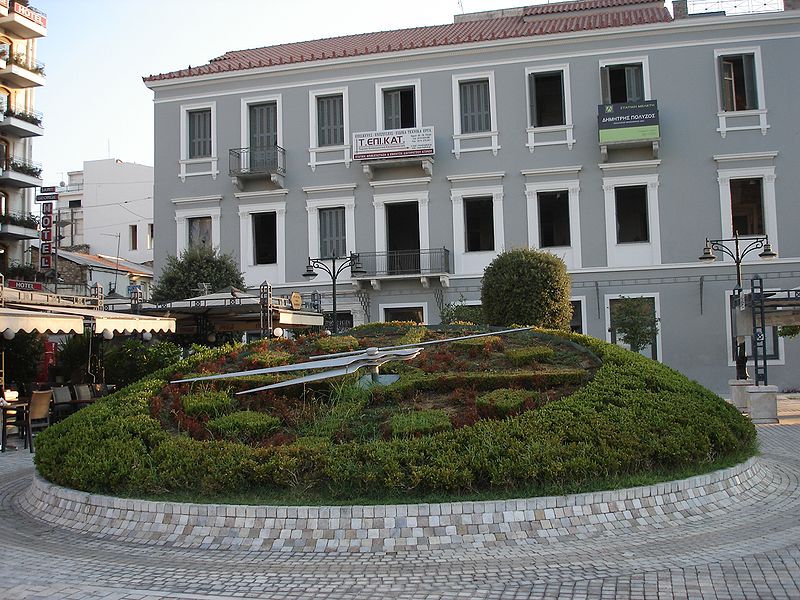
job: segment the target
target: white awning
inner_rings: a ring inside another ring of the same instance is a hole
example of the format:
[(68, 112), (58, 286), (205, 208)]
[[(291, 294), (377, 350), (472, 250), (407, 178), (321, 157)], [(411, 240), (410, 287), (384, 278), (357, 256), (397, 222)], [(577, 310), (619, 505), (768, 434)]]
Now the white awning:
[(83, 333), (83, 320), (89, 320), (92, 325), (93, 332), (98, 334), (106, 330), (116, 333), (131, 333), (154, 332), (175, 333), (175, 318), (140, 315), (62, 306), (31, 306), (25, 308), (35, 309), (42, 312), (29, 311), (41, 318), (68, 317), (79, 320), (81, 325), (77, 333)]
[(35, 332), (44, 333), (73, 333), (82, 334), (84, 330), (84, 320), (82, 316), (75, 315), (46, 313), (2, 307), (0, 311), (0, 332), (10, 329), (14, 333), (22, 332), (29, 333)]

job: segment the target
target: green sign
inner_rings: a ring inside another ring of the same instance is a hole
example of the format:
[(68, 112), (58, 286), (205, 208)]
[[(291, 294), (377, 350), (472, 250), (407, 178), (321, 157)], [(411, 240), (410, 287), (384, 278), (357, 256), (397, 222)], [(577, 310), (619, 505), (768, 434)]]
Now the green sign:
[(659, 118), (656, 100), (642, 102), (602, 105), (598, 106), (598, 127), (600, 144), (609, 144), (629, 142), (650, 141), (660, 140)]

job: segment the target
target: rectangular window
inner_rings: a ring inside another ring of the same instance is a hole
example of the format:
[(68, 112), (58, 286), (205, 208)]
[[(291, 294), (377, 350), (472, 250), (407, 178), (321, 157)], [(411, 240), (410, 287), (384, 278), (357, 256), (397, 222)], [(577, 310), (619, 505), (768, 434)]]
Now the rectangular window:
[(601, 67), (601, 83), (603, 100), (604, 104), (635, 102), (645, 100), (643, 68), (642, 63), (609, 65)]
[[(651, 296), (640, 296), (642, 297), (622, 298), (614, 298), (609, 300), (610, 328), (611, 343), (617, 344), (625, 347), (629, 347), (619, 339), (620, 335), (615, 322), (615, 316), (619, 310), (623, 309), (623, 305), (627, 304), (626, 308), (628, 313), (639, 311), (649, 317), (657, 317), (655, 298)], [(656, 332), (647, 345), (638, 352), (654, 360), (659, 360), (657, 349), (657, 345), (658, 333)]]
[(138, 226), (134, 224), (129, 226), (129, 248), (132, 252), (138, 249)]
[(411, 307), (400, 307), (384, 308), (384, 321), (388, 322), (395, 321), (414, 322), (419, 324), (424, 323), (424, 311), (423, 307), (409, 306)]
[(277, 144), (278, 129), (277, 110), (277, 102), (265, 102), (267, 103), (252, 104), (248, 106), (249, 120), (249, 168), (253, 171), (262, 171), (267, 168), (277, 166), (277, 155), (275, 151)]
[(530, 123), (532, 127), (543, 127), (565, 125), (565, 108), (563, 71), (541, 73), (531, 73), (529, 77)]
[(149, 223), (147, 230), (147, 250), (153, 250), (154, 234), (154, 223)]
[(201, 246), (211, 247), (213, 242), (212, 239), (212, 218), (210, 217), (197, 217), (188, 219), (188, 247)]
[(394, 89), (384, 89), (383, 94), (384, 124), (384, 129), (392, 129), (411, 128), (416, 127), (415, 90), (413, 86)]
[(569, 194), (567, 190), (538, 192), (537, 196), (539, 205), (540, 248), (570, 246)]
[(617, 243), (649, 242), (649, 235), (647, 205), (647, 185), (629, 186), (615, 188), (617, 239)]
[(754, 110), (759, 109), (755, 69), (755, 60), (753, 54), (719, 56), (719, 64), (722, 110), (727, 112), (734, 111)]
[(570, 330), (574, 333), (584, 333), (583, 330), (582, 301), (578, 300), (574, 300), (570, 302), (572, 310), (572, 314), (570, 324)]
[(275, 212), (267, 212), (265, 213), (256, 213), (252, 214), (254, 249), (254, 264), (258, 265), (263, 264), (273, 264), (277, 263), (277, 224)]
[(191, 159), (195, 158), (212, 157), (211, 108), (188, 111), (188, 158)]
[(494, 239), (493, 204), (493, 199), (489, 198), (470, 198), (464, 200), (465, 236), (466, 234), (465, 247), (466, 252), (483, 251), (493, 251), (495, 246)]
[(336, 207), (334, 208), (325, 208), (319, 210), (319, 223), (320, 231), (319, 235), (320, 243), (320, 258), (338, 257), (342, 257), (346, 256), (346, 242), (345, 211), (345, 207)]
[(738, 231), (738, 235), (747, 236), (765, 235), (763, 195), (763, 179), (759, 177), (736, 179), (730, 179), (732, 225), (733, 233)]
[(459, 82), (459, 87), (461, 118), (461, 134), (467, 134), (491, 131), (491, 113), (489, 80), (484, 78), (479, 80)]
[(344, 103), (342, 94), (334, 94), (336, 95), (319, 96), (316, 98), (317, 108), (317, 143), (319, 147), (344, 145)]

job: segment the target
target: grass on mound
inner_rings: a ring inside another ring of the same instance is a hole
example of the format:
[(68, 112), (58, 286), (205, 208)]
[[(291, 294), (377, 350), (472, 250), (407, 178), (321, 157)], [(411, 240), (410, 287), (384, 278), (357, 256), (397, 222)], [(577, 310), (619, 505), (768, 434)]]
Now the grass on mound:
[[(365, 391), (345, 379), (300, 389), (238, 397), (230, 405), (223, 400), (245, 384), (221, 381), (192, 388), (167, 384), (169, 379), (189, 373), (222, 372), (275, 360), (296, 362), (320, 351), (319, 336), (265, 346), (264, 341), (203, 352), (117, 392), (42, 432), (37, 438), (36, 464), (42, 476), (55, 483), (82, 490), (126, 496), (229, 503), (315, 504), (388, 503), (532, 496), (617, 488), (685, 477), (736, 464), (757, 452), (755, 426), (718, 396), (666, 366), (594, 338), (559, 332), (506, 335), (498, 342), (434, 346), (412, 362), (384, 366), (402, 376), (396, 385)], [(457, 335), (450, 329), (439, 331), (410, 324), (394, 323), (356, 328), (349, 333), (363, 347)], [(496, 388), (528, 391), (531, 397), (511, 410), (478, 410), (478, 398)], [(321, 345), (337, 349), (339, 343), (327, 341)], [(526, 348), (550, 348), (526, 354)], [(188, 393), (199, 402), (183, 402)]]

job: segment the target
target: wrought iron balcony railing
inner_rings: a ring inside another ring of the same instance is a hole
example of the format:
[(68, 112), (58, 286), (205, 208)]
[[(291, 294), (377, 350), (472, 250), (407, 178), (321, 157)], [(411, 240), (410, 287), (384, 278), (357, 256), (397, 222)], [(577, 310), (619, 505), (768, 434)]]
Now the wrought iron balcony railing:
[(45, 64), (37, 60), (29, 59), (24, 53), (14, 53), (8, 61), (8, 62), (23, 68), (35, 74), (44, 76)]
[(16, 118), (39, 127), (43, 126), (42, 125), (43, 116), (41, 112), (35, 111), (28, 111), (21, 107), (13, 106), (8, 106), (4, 112), (4, 116)]
[(359, 252), (358, 255), (366, 278), (398, 275), (427, 275), (451, 273), (450, 260), (450, 251), (446, 248), (409, 250), (380, 252)]
[(42, 168), (42, 164), (19, 157), (10, 157), (4, 161), (4, 170), (11, 171), (37, 178), (41, 178)]
[(38, 218), (33, 214), (22, 212), (9, 212), (4, 214), (0, 215), (0, 224), (10, 225), (14, 225), (31, 229), (37, 229), (39, 224)]
[(237, 148), (229, 150), (229, 174), (233, 177), (242, 177), (273, 174), (285, 175), (285, 150), (278, 146), (269, 146), (267, 147), (255, 147)]

